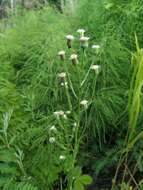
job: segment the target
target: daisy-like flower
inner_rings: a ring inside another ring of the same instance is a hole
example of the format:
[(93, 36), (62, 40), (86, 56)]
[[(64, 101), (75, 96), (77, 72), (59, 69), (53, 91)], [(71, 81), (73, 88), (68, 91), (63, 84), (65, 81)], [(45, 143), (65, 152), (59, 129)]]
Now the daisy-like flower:
[(57, 130), (55, 126), (51, 126), (49, 130), (51, 132), (55, 132), (56, 134)]
[(96, 74), (100, 74), (99, 73), (101, 66), (99, 65), (93, 65), (89, 68), (94, 71), (95, 71)]
[(62, 161), (66, 159), (67, 158), (63, 155), (60, 155), (59, 157), (60, 161), (61, 159)]
[(49, 140), (49, 141), (52, 145), (56, 140), (55, 137), (50, 137)]
[(79, 33), (82, 38), (84, 36), (85, 30), (84, 29), (79, 29), (78, 28), (77, 33)]
[(72, 54), (70, 57), (70, 59), (74, 65), (78, 63), (78, 58), (77, 60), (78, 55), (76, 54)]
[(87, 48), (88, 46), (88, 42), (90, 38), (88, 37), (82, 36), (80, 39), (80, 43), (82, 48)]
[(58, 54), (58, 55), (62, 61), (65, 60), (65, 51), (61, 50), (63, 51), (59, 51)]
[(80, 105), (84, 107), (85, 108), (89, 107), (88, 106), (88, 101), (86, 100), (82, 100), (80, 103)]
[(74, 40), (74, 36), (72, 35), (67, 35), (66, 37), (67, 41), (67, 45), (69, 49), (70, 48), (72, 47), (72, 41)]

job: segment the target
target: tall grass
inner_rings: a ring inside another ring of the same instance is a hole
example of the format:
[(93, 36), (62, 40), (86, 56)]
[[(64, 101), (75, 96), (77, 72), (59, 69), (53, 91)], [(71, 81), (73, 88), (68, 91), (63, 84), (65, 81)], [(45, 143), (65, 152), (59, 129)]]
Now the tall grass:
[[(138, 114), (138, 122), (136, 123), (133, 110), (130, 110), (130, 115), (128, 119), (128, 94), (130, 87), (130, 83), (132, 75), (130, 69), (131, 52), (135, 50), (134, 35), (135, 31), (138, 37), (139, 44), (142, 44), (143, 39), (142, 36), (142, 22), (143, 18), (142, 11), (143, 8), (142, 1), (137, 1), (133, 0), (129, 1), (118, 1), (114, 0), (106, 1), (90, 0), (92, 1), (82, 0), (78, 5), (76, 15), (76, 25), (87, 28), (85, 29), (93, 36), (92, 41), (100, 43), (102, 47), (102, 54), (100, 61), (103, 66), (103, 73), (100, 80), (101, 88), (101, 92), (104, 94), (99, 94), (99, 100), (98, 95), (95, 102), (97, 103), (93, 109), (90, 121), (92, 122), (89, 134), (92, 139), (90, 137), (89, 146), (86, 147), (88, 153), (91, 149), (93, 156), (97, 154), (97, 158), (93, 158), (93, 162), (95, 162), (92, 167), (96, 175), (100, 174), (102, 175), (104, 168), (115, 168), (116, 162), (120, 157), (118, 153), (123, 151), (124, 141), (126, 137), (126, 133), (128, 130), (128, 120), (130, 120), (130, 125), (133, 126), (134, 122), (137, 124), (136, 128), (141, 132), (142, 108)], [(141, 143), (140, 139), (134, 148), (130, 149), (132, 156), (129, 163), (131, 167), (134, 165), (131, 161), (136, 160), (134, 152)], [(102, 151), (99, 154), (98, 145), (99, 144)], [(137, 109), (137, 105), (135, 105), (131, 108)], [(131, 135), (131, 130), (129, 130), (129, 135)], [(141, 97), (140, 93), (137, 94)], [(139, 92), (141, 89), (141, 84), (140, 87)]]
[(143, 54), (142, 49), (139, 48), (139, 45), (136, 37), (136, 41), (137, 51), (135, 55), (134, 54), (132, 60), (133, 74), (130, 87), (129, 98), (129, 128), (130, 132), (129, 133), (131, 139), (132, 137), (133, 135), (134, 137), (135, 130), (136, 132), (137, 122), (140, 112), (141, 108), (141, 94), (143, 83)]

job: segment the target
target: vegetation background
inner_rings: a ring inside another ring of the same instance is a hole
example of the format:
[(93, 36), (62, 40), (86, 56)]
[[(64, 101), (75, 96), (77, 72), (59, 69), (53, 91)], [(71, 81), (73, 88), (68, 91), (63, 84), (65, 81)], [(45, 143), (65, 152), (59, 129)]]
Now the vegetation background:
[[(143, 0), (80, 0), (73, 3), (58, 1), (39, 1), (35, 1), (31, 4), (22, 2), (25, 8), (21, 8), (16, 6), (13, 1), (0, 1), (1, 9), (1, 14), (3, 18), (0, 22), (0, 190), (76, 190), (82, 190), (90, 183), (89, 189), (119, 189), (124, 190), (139, 189), (143, 190), (143, 134), (142, 130), (143, 116), (142, 102), (143, 66), (143, 51), (139, 48), (143, 43)], [(68, 50), (66, 46), (66, 34), (72, 34), (78, 39), (78, 34), (75, 32), (80, 28), (86, 29), (86, 35), (90, 37), (89, 46), (85, 53), (81, 49), (78, 40), (74, 40), (72, 50)], [(65, 62), (61, 61), (57, 55), (60, 50), (65, 50), (68, 57), (73, 53), (77, 53), (79, 64), (75, 68), (67, 58)], [(97, 75), (90, 73), (82, 88), (80, 82), (88, 72), (91, 63), (101, 66), (101, 72)], [(61, 88), (58, 83), (58, 79), (57, 75), (62, 72), (66, 72), (69, 86), (68, 90)], [(64, 110), (65, 114), (69, 109), (72, 104), (71, 114), (67, 115), (68, 119), (61, 118), (60, 120), (56, 119), (53, 113), (58, 110)], [(89, 103), (87, 110), (80, 108), (80, 100), (87, 99)], [(100, 45), (100, 52), (96, 55), (91, 47), (94, 43)], [(52, 145), (50, 141), (51, 136), (55, 138), (56, 142)], [(51, 126), (55, 126), (57, 131), (51, 131)], [(66, 160), (60, 160), (61, 156), (66, 156)], [(73, 87), (78, 98), (73, 94)], [(89, 176), (92, 176), (92, 184)], [(3, 6), (8, 7), (3, 9)]]

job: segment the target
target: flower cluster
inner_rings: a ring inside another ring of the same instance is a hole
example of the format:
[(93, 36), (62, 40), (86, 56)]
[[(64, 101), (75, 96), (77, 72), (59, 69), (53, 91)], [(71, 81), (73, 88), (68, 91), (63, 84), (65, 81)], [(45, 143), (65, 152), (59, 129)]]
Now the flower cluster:
[[(67, 52), (64, 50), (59, 51), (58, 54), (59, 58), (62, 62), (64, 66), (65, 72), (64, 71), (57, 74), (57, 76), (61, 86), (62, 86), (68, 87), (68, 83), (69, 81), (69, 86), (70, 84), (73, 91), (72, 86), (72, 81), (70, 81), (70, 76), (68, 72), (68, 67), (66, 67), (66, 58), (70, 51), (69, 59), (71, 62), (73, 66), (78, 65), (80, 59), (79, 56), (73, 48), (75, 37), (72, 35), (70, 34), (66, 36), (66, 40), (68, 49), (71, 49), (72, 47), (73, 53), (71, 50), (67, 50)], [(78, 43), (80, 44), (80, 48), (81, 48), (84, 50), (88, 48), (89, 48), (89, 42), (90, 38), (91, 37), (85, 36), (85, 30), (83, 29), (78, 29), (77, 32), (79, 34), (78, 39)], [(59, 110), (53, 113), (56, 118), (62, 120), (58, 120), (59, 123), (65, 122), (65, 123), (69, 121), (70, 119), (69, 117), (69, 120), (64, 120), (67, 119), (68, 114), (71, 114), (71, 111), (67, 111)], [(99, 74), (100, 70), (101, 70), (101, 66), (93, 62), (92, 62), (87, 73), (84, 78), (83, 83), (87, 80), (88, 76), (90, 73), (90, 71), (96, 74), (96, 75)], [(57, 132), (57, 128), (55, 126), (51, 126), (49, 129), (50, 134), (49, 143), (53, 144), (55, 143), (57, 139), (53, 136), (55, 136)], [(82, 98), (84, 99), (80, 101), (79, 104), (80, 109), (84, 111), (85, 110), (89, 107), (90, 101), (90, 100)], [(101, 45), (95, 44), (91, 46), (92, 52), (93, 53), (94, 51), (94, 56), (98, 56), (97, 55), (100, 51), (100, 46)], [(72, 130), (73, 132), (72, 136), (73, 135), (78, 131), (79, 123), (77, 122), (73, 122), (72, 124), (73, 128)], [(71, 106), (72, 102), (70, 102), (70, 95), (68, 94), (69, 88), (66, 88), (66, 92), (67, 98), (69, 103), (69, 109), (72, 110), (72, 105), (70, 108), (70, 104)], [(66, 158), (65, 154), (61, 153), (59, 155), (59, 160), (61, 161), (63, 161), (68, 158)], [(86, 52), (84, 51), (83, 51), (84, 53)], [(68, 78), (68, 82), (67, 81)]]

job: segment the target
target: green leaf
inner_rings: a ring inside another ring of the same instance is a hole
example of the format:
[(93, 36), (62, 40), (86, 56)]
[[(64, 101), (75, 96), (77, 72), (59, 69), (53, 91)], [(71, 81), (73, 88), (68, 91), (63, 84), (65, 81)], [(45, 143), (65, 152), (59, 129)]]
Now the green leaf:
[(84, 185), (88, 185), (92, 183), (92, 178), (88, 175), (83, 175), (80, 177), (80, 180)]
[(81, 180), (77, 179), (74, 184), (74, 190), (84, 190), (84, 185), (79, 181)]

